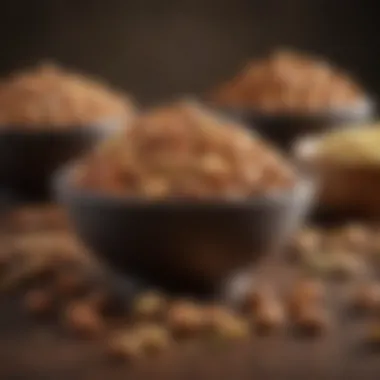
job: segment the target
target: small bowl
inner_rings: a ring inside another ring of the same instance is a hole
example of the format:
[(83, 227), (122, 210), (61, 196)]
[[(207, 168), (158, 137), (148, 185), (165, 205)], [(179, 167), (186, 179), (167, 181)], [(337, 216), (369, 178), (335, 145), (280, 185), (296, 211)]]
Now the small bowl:
[(54, 183), (57, 198), (68, 210), (76, 230), (85, 243), (107, 264), (118, 273), (127, 278), (137, 278), (144, 284), (160, 288), (173, 294), (215, 295), (222, 289), (233, 275), (253, 264), (265, 255), (269, 255), (279, 251), (304, 218), (312, 202), (315, 186), (311, 179), (301, 178), (293, 190), (278, 194), (239, 202), (225, 201), (212, 201), (194, 202), (175, 200), (154, 203), (146, 200), (114, 197), (77, 188), (71, 182), (73, 165), (58, 173)]
[(50, 182), (52, 173), (59, 167), (82, 154), (96, 143), (117, 129), (119, 123), (115, 121), (107, 121), (91, 125), (54, 128), (26, 128), (20, 129), (0, 127), (0, 193), (5, 200), (38, 201), (49, 198), (50, 192)]
[(273, 114), (253, 109), (223, 108), (218, 108), (221, 113), (232, 117), (242, 121), (256, 131), (267, 140), (273, 143), (279, 148), (287, 152), (291, 150), (292, 146), (297, 139), (304, 135), (319, 133), (336, 128), (345, 127), (349, 125), (365, 123), (371, 121), (375, 117), (376, 111), (374, 103), (370, 100), (366, 100), (354, 107), (333, 110), (317, 113), (293, 114)]
[(357, 218), (374, 218), (378, 219), (380, 216), (380, 165), (372, 165), (326, 162), (318, 159), (317, 152), (318, 148), (318, 144), (322, 141), (323, 135), (318, 136), (312, 136), (303, 138), (294, 144), (293, 152), (295, 159), (305, 170), (312, 171), (315, 176), (319, 178), (319, 195), (316, 201), (316, 215), (329, 218), (336, 217), (340, 219), (344, 217)]

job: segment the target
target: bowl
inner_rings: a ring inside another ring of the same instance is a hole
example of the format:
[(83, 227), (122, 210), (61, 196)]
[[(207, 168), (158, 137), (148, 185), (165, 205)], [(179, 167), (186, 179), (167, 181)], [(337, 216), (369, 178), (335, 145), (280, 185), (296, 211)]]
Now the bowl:
[(361, 164), (326, 161), (319, 160), (317, 156), (318, 146), (323, 137), (323, 134), (318, 136), (310, 136), (302, 138), (294, 144), (293, 150), (293, 154), (299, 165), (304, 167), (304, 170), (312, 171), (315, 176), (319, 178), (319, 194), (316, 200), (316, 214), (318, 217), (335, 218), (373, 218), (378, 219), (380, 216), (380, 165)]
[(75, 163), (57, 173), (54, 183), (57, 200), (68, 209), (68, 213), (79, 236), (88, 247), (115, 272), (125, 278), (137, 279), (143, 284), (159, 288), (173, 294), (187, 294), (207, 296), (214, 296), (228, 283), (230, 278), (240, 271), (257, 262), (266, 255), (273, 255), (279, 252), (289, 237), (303, 220), (312, 202), (315, 186), (314, 181), (309, 178), (301, 178), (293, 190), (239, 202), (227, 201), (203, 201), (195, 202), (176, 200), (157, 202), (139, 199), (115, 197), (78, 188), (71, 183), (72, 173)]
[(267, 140), (272, 142), (279, 148), (287, 152), (291, 151), (292, 146), (297, 139), (304, 135), (316, 134), (336, 128), (343, 128), (350, 125), (365, 123), (370, 121), (375, 117), (376, 111), (374, 103), (369, 99), (360, 103), (355, 107), (345, 108), (316, 113), (294, 114), (274, 114), (252, 109), (246, 109), (230, 108), (226, 107), (217, 109), (223, 114), (238, 119), (257, 132)]
[(62, 127), (58, 129), (54, 127), (37, 129), (36, 127), (19, 129), (11, 127), (0, 126), (0, 190), (1, 198), (10, 201), (39, 201), (48, 199), (50, 195), (50, 181), (52, 173), (64, 164), (82, 154), (100, 140), (114, 131), (119, 126), (116, 121), (98, 122), (93, 125)]

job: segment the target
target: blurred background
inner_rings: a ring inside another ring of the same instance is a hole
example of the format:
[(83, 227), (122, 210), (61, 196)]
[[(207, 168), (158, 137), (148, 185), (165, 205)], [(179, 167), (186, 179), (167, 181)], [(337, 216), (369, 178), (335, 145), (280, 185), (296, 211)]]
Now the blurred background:
[(134, 94), (140, 102), (147, 104), (180, 94), (202, 91), (235, 73), (244, 61), (280, 46), (291, 47), (322, 55), (349, 70), (373, 93), (380, 93), (380, 72), (376, 58), (380, 52), (380, 35), (377, 30), (377, 16), (375, 10), (376, 0), (255, 0), (184, 0), (178, 1), (132, 0), (43, 0), (23, 1), (3, 1), (0, 16), (1, 50), (0, 75), (5, 75), (13, 69), (32, 65), (43, 59), (52, 59), (70, 67), (104, 77), (112, 83)]

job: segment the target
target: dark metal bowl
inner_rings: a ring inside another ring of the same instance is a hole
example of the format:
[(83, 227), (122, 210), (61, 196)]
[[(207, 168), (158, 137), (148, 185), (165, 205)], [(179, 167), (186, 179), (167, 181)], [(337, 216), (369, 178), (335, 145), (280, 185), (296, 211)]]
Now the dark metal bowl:
[(59, 167), (83, 153), (111, 132), (117, 127), (118, 123), (110, 121), (93, 125), (77, 126), (61, 128), (39, 129), (34, 128), (26, 129), (20, 129), (0, 127), (0, 198), (10, 200), (44, 200), (50, 196), (50, 182), (52, 173)]
[(71, 166), (58, 174), (54, 182), (57, 198), (68, 210), (78, 234), (91, 249), (116, 272), (127, 277), (137, 278), (150, 286), (156, 286), (172, 293), (179, 293), (211, 295), (218, 291), (232, 275), (254, 263), (260, 258), (278, 251), (293, 231), (302, 221), (312, 202), (315, 186), (311, 179), (300, 179), (295, 188), (288, 192), (239, 202), (223, 201), (186, 202), (173, 200), (155, 203), (140, 199), (117, 198), (76, 188), (70, 181)]
[(376, 108), (374, 103), (370, 100), (366, 100), (354, 107), (334, 110), (318, 113), (292, 114), (272, 114), (253, 109), (221, 108), (217, 108), (222, 114), (235, 118), (247, 125), (256, 131), (267, 140), (274, 143), (278, 147), (288, 152), (292, 149), (292, 144), (301, 136), (324, 132), (336, 128), (340, 128), (368, 122), (374, 119), (376, 115)]

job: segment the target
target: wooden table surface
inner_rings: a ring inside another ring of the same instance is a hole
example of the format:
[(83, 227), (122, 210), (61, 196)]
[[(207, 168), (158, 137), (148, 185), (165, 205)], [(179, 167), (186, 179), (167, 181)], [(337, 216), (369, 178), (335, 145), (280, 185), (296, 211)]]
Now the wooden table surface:
[[(250, 342), (242, 343), (227, 347), (207, 347), (190, 342), (172, 349), (156, 357), (143, 359), (129, 365), (111, 362), (104, 353), (104, 344), (78, 340), (62, 331), (56, 322), (44, 322), (33, 320), (23, 309), (19, 295), (0, 295), (0, 380), (81, 379), (87, 380), (152, 379), (199, 379), (241, 380), (246, 379), (312, 379), (352, 379), (361, 378), (367, 380), (380, 378), (380, 344), (378, 351), (368, 347), (366, 336), (369, 328), (368, 320), (354, 318), (347, 313), (347, 295), (352, 284), (329, 284), (329, 308), (332, 312), (331, 329), (321, 336), (314, 339), (295, 337), (290, 328), (270, 337), (253, 337)], [(294, 274), (294, 268), (284, 267), (279, 276), (273, 279), (279, 286), (285, 285)]]

